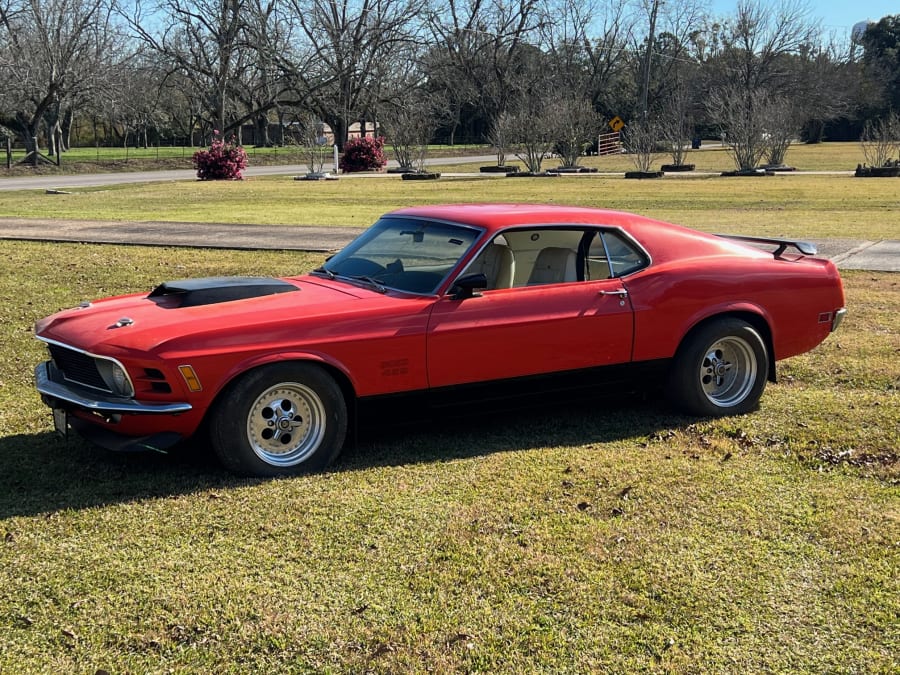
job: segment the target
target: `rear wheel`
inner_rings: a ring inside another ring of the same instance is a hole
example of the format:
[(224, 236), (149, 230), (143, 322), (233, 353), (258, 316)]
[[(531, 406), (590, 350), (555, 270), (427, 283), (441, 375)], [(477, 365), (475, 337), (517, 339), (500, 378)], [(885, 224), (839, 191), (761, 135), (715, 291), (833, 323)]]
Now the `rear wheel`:
[(769, 356), (764, 342), (754, 327), (742, 320), (730, 318), (707, 324), (688, 336), (677, 352), (670, 376), (668, 392), (673, 403), (687, 413), (704, 416), (720, 416), (746, 413), (755, 408), (764, 390), (768, 373)]
[(340, 387), (324, 370), (314, 364), (296, 363), (270, 364), (247, 373), (230, 386), (216, 406), (211, 421), (210, 432), (213, 448), (224, 465), (230, 470), (241, 475), (264, 476), (288, 475), (324, 469), (337, 456), (344, 442), (347, 426), (347, 408)]

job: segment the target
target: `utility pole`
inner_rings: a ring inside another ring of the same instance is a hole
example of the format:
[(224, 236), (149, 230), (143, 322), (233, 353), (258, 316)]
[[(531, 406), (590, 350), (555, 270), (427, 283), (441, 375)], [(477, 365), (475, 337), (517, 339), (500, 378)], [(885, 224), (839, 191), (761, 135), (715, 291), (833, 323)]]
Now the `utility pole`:
[(649, 117), (649, 106), (650, 64), (652, 54), (658, 10), (662, 0), (651, 0), (649, 30), (643, 66), (641, 100), (641, 119), (643, 123), (646, 123)]

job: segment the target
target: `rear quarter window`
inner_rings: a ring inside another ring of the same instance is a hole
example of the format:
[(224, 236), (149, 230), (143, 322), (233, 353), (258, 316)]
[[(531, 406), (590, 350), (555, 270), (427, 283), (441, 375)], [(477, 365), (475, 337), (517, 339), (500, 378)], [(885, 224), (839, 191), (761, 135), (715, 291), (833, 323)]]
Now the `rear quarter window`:
[(602, 244), (598, 241), (596, 245), (605, 245), (610, 271), (610, 278), (624, 276), (640, 270), (649, 264), (649, 260), (645, 253), (632, 242), (621, 234), (613, 231), (603, 231), (600, 236)]

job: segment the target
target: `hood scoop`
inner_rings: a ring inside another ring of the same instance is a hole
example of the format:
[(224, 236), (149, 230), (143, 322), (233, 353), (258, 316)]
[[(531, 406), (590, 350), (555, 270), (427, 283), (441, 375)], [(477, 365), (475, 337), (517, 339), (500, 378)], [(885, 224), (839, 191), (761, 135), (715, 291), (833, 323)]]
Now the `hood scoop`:
[(212, 277), (210, 278), (192, 279), (166, 282), (155, 288), (147, 297), (168, 308), (177, 308), (192, 307), (215, 304), (300, 290), (297, 286), (275, 278), (257, 277)]

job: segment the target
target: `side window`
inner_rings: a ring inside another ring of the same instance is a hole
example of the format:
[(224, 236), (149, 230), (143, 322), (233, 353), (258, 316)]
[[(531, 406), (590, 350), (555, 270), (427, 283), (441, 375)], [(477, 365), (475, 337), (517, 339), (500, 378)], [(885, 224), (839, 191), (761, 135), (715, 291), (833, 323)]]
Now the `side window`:
[(466, 268), (465, 273), (483, 273), (487, 281), (487, 290), (514, 288), (539, 285), (608, 279), (625, 275), (644, 267), (648, 261), (640, 249), (616, 231), (604, 231), (583, 227), (512, 228), (495, 237)]
[(597, 280), (608, 279), (612, 277), (607, 252), (603, 242), (602, 235), (598, 233), (591, 237), (586, 256), (586, 280)]
[(607, 251), (610, 271), (609, 278), (624, 276), (645, 267), (648, 261), (644, 253), (619, 233), (614, 231), (604, 231), (600, 235)]

